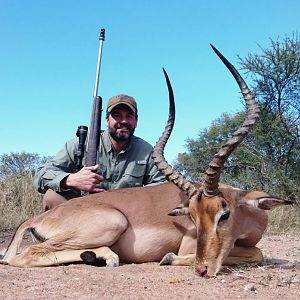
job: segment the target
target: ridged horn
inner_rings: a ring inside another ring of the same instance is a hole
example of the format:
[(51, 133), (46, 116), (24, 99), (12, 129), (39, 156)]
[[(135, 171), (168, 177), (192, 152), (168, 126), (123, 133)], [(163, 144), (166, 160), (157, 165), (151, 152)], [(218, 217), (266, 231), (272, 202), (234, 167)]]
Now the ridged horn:
[(247, 85), (239, 73), (231, 63), (212, 45), (211, 46), (215, 52), (232, 74), (236, 81), (239, 86), (246, 104), (247, 114), (246, 118), (244, 122), (239, 129), (235, 131), (230, 139), (226, 143), (222, 145), (220, 149), (214, 156), (210, 163), (208, 168), (205, 173), (204, 180), (204, 193), (208, 196), (213, 196), (219, 193), (218, 187), (220, 175), (226, 161), (230, 155), (244, 139), (258, 119), (259, 118), (260, 110), (254, 96), (249, 89)]
[(153, 150), (152, 156), (156, 165), (160, 171), (164, 174), (167, 180), (172, 182), (178, 187), (190, 198), (197, 193), (196, 187), (183, 176), (175, 171), (167, 162), (164, 157), (164, 149), (173, 129), (174, 124), (175, 120), (175, 106), (173, 90), (168, 76), (164, 68), (163, 70), (166, 81), (168, 89), (169, 97), (169, 114), (167, 124), (161, 136), (157, 142)]

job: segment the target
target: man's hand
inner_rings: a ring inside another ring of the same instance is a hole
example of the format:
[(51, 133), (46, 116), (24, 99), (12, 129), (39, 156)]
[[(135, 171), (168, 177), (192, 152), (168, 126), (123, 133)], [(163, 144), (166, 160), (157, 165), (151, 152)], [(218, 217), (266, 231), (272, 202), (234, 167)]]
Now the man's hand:
[(81, 191), (93, 193), (96, 193), (106, 191), (101, 187), (101, 183), (103, 180), (103, 176), (100, 175), (94, 172), (98, 169), (99, 165), (97, 164), (98, 165), (88, 167), (84, 167), (79, 171), (77, 173), (73, 173), (71, 174), (63, 180), (62, 184), (64, 188), (74, 188)]

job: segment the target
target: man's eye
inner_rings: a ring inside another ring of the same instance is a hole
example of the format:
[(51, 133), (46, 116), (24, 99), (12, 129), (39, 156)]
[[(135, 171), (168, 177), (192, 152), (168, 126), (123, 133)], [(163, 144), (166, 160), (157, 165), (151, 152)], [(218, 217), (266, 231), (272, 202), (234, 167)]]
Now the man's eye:
[(228, 220), (228, 219), (230, 216), (230, 211), (228, 210), (222, 214), (218, 221), (218, 224), (220, 224), (220, 222), (227, 220)]
[(121, 115), (117, 114), (112, 114), (112, 118), (116, 119), (117, 118)]

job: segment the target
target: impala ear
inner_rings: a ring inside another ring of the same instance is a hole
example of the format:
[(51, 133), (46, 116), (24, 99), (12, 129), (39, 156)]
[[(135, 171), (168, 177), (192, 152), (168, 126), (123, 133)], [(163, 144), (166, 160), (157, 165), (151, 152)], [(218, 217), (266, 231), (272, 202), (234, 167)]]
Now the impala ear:
[(167, 214), (171, 216), (176, 216), (187, 215), (189, 214), (189, 210), (188, 206), (184, 206), (183, 204), (175, 208), (169, 213)]
[(243, 205), (244, 204), (259, 208), (265, 210), (269, 210), (279, 206), (288, 205), (294, 204), (294, 201), (276, 198), (277, 197), (267, 196), (266, 197), (262, 197), (255, 199), (244, 199), (239, 202), (239, 204)]
[(269, 210), (274, 208), (278, 206), (289, 205), (294, 204), (294, 201), (282, 199), (277, 198), (273, 197), (264, 197), (257, 199), (258, 203), (258, 207), (264, 210)]

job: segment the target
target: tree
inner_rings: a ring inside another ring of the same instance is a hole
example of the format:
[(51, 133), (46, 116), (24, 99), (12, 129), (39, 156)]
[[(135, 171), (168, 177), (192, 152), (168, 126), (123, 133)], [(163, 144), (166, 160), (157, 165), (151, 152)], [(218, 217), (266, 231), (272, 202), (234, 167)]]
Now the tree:
[(18, 175), (28, 171), (32, 172), (46, 161), (50, 157), (42, 157), (36, 153), (16, 152), (15, 153), (11, 152), (10, 154), (4, 154), (0, 156), (0, 178), (3, 177)]
[[(260, 46), (261, 54), (249, 54), (245, 59), (239, 58), (241, 66), (246, 71), (253, 83), (252, 89), (261, 108), (261, 118), (248, 136), (229, 158), (222, 174), (221, 181), (244, 188), (257, 188), (286, 197), (296, 198), (300, 196), (300, 170), (299, 165), (300, 157), (300, 43), (297, 34), (291, 38), (285, 37), (282, 42), (278, 40), (271, 40), (271, 47), (265, 49)], [(225, 114), (213, 122), (210, 128), (199, 133), (198, 139), (187, 139), (186, 144), (187, 152), (179, 154), (174, 166), (178, 171), (188, 175), (191, 180), (199, 180), (203, 175), (212, 157), (217, 150), (241, 124), (244, 118), (244, 113), (239, 113), (233, 116)]]
[(283, 42), (271, 40), (271, 49), (266, 49), (260, 48), (263, 54), (250, 54), (244, 59), (240, 59), (240, 63), (254, 81), (254, 85), (253, 89), (257, 99), (261, 106), (262, 111), (261, 118), (263, 121), (260, 127), (261, 131), (258, 135), (262, 137), (269, 137), (259, 141), (269, 156), (275, 160), (285, 171), (286, 175), (289, 171), (289, 166), (295, 159), (295, 151), (299, 150), (300, 128), (300, 44), (298, 35), (293, 34), (292, 38), (285, 37)]

